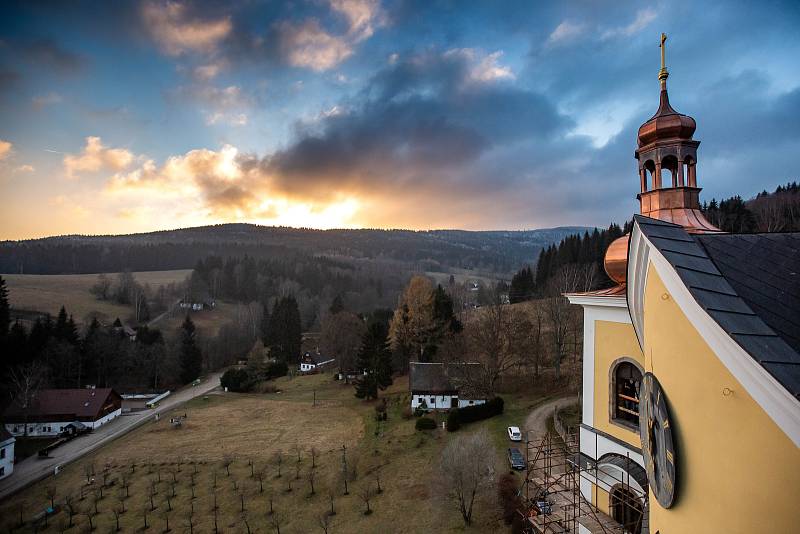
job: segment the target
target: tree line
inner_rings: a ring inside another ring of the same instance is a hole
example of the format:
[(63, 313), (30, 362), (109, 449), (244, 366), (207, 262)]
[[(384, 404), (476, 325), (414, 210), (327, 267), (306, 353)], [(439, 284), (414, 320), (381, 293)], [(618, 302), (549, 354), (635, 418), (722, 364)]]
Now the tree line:
[(709, 221), (723, 231), (735, 233), (772, 232), (789, 232), (800, 231), (800, 184), (795, 181), (779, 186), (771, 193), (765, 190), (748, 200), (743, 200), (739, 195), (718, 201), (714, 199), (703, 203), (701, 210)]
[(37, 387), (80, 388), (90, 384), (100, 387), (113, 387), (121, 391), (161, 390), (189, 382), (200, 376), (204, 363), (194, 324), (188, 315), (175, 336), (168, 338), (158, 329), (142, 326), (136, 329), (134, 339), (118, 319), (111, 325), (102, 325), (95, 317), (81, 334), (72, 316), (62, 307), (55, 319), (48, 315), (37, 318), (29, 330), (19, 321), (11, 322), (5, 281), (0, 276), (0, 352), (3, 356), (0, 371), (0, 379), (12, 394), (19, 393), (22, 383), (35, 383)]

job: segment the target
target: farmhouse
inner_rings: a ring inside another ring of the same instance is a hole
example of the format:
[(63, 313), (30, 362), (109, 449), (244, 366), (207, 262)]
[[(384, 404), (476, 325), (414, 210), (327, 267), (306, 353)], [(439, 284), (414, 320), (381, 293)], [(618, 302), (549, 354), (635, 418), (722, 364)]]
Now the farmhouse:
[(89, 388), (85, 389), (48, 389), (39, 391), (33, 399), (28, 407), (24, 408), (16, 403), (11, 403), (4, 412), (2, 417), (6, 430), (15, 436), (30, 436), (34, 437), (55, 436), (64, 431), (69, 431), (69, 426), (78, 427), (83, 426), (94, 429), (106, 424), (121, 414), (122, 398), (117, 392), (110, 388)]
[(800, 291), (800, 233), (727, 234), (712, 226), (700, 210), (694, 118), (677, 113), (669, 103), (662, 55), (660, 104), (657, 113), (639, 128), (636, 158), (639, 162), (640, 214), (635, 215), (632, 231), (611, 244), (605, 255), (605, 270), (618, 285), (606, 290), (567, 295), (572, 303), (584, 308), (583, 403), (580, 430), (580, 464), (588, 467), (579, 481), (583, 497), (623, 526), (625, 532), (792, 532), (797, 530), (797, 491), (800, 486)]
[(316, 353), (306, 352), (301, 358), (299, 368), (300, 372), (307, 373), (320, 371), (324, 367), (329, 366), (335, 362), (335, 358), (327, 358), (318, 352)]
[(410, 362), (410, 371), (411, 409), (434, 410), (448, 410), (455, 407), (463, 407), (482, 404), (487, 400), (479, 395), (472, 393), (467, 384), (467, 374), (479, 369), (481, 363), (436, 363)]
[(0, 480), (8, 476), (13, 472), (14, 460), (14, 450), (15, 438), (4, 428), (0, 426)]

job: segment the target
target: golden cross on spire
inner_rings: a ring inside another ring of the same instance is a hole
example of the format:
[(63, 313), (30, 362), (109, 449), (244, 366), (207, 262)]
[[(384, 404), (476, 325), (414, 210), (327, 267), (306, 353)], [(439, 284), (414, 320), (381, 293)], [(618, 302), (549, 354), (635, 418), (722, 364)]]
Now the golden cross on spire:
[(666, 45), (667, 35), (662, 32), (659, 46), (661, 49), (661, 68), (659, 72), (659, 79), (664, 87), (668, 76), (668, 72), (666, 67), (665, 56)]

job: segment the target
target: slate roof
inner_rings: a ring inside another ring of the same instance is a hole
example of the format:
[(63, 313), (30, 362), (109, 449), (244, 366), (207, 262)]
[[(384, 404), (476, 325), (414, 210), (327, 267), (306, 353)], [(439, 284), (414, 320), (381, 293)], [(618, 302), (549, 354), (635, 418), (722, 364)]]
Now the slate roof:
[(29, 408), (25, 410), (15, 403), (11, 403), (3, 414), (3, 419), (8, 422), (24, 422), (26, 419), (31, 422), (40, 421), (53, 421), (73, 419), (91, 420), (101, 412), (111, 396), (120, 396), (110, 388), (96, 388), (94, 389), (46, 389), (39, 392)]
[(410, 375), (409, 384), (412, 392), (419, 392), (449, 394), (455, 394), (464, 389), (458, 383), (473, 366), (480, 366), (480, 363), (452, 363), (446, 364), (440, 363), (410, 362)]
[(794, 396), (800, 399), (800, 350), (797, 337), (800, 320), (800, 233), (766, 234), (688, 234), (681, 226), (635, 214), (634, 219), (643, 233), (671, 264), (698, 304), (752, 357)]
[(14, 437), (11, 433), (6, 430), (5, 426), (0, 426), (0, 443), (3, 443), (9, 440), (15, 439), (14, 438)]

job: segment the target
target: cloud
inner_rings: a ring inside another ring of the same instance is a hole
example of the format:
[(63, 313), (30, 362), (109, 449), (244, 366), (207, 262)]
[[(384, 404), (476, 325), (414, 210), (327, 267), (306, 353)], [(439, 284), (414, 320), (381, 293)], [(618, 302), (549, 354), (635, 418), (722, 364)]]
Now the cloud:
[(173, 100), (178, 101), (192, 100), (200, 104), (206, 123), (210, 125), (221, 124), (227, 124), (233, 126), (239, 126), (246, 125), (248, 121), (247, 111), (253, 107), (254, 99), (242, 91), (241, 87), (234, 85), (223, 87), (201, 84), (194, 84), (180, 87), (171, 94)]
[(100, 137), (91, 136), (86, 138), (86, 144), (81, 153), (77, 155), (68, 154), (62, 159), (68, 178), (75, 178), (78, 173), (87, 172), (95, 173), (102, 170), (121, 171), (134, 162), (134, 155), (126, 149), (116, 148), (108, 148), (103, 145)]
[(16, 173), (27, 173), (34, 172), (35, 168), (31, 165), (25, 164), (15, 168), (13, 172)]
[(229, 35), (233, 27), (231, 17), (224, 17), (213, 20), (201, 20), (192, 16), (187, 6), (180, 2), (175, 1), (159, 2), (148, 1), (142, 5), (142, 17), (146, 27), (165, 53), (175, 56), (190, 52), (213, 53), (221, 42)]
[(193, 69), (193, 75), (195, 79), (202, 81), (208, 81), (214, 78), (219, 75), (223, 68), (223, 64), (219, 63), (212, 63), (198, 66)]
[(348, 34), (354, 42), (359, 42), (368, 38), (374, 34), (375, 29), (387, 25), (387, 20), (386, 15), (380, 4), (377, 0), (330, 0), (330, 6), (333, 11), (342, 15), (346, 18), (349, 24)]
[(290, 66), (308, 68), (315, 71), (324, 71), (333, 68), (353, 54), (353, 49), (346, 38), (335, 36), (324, 30), (316, 19), (310, 19), (298, 24), (286, 21), (279, 24), (277, 30), (282, 56)]
[(51, 39), (38, 39), (30, 42), (19, 43), (17, 47), (19, 54), (31, 63), (41, 68), (46, 68), (60, 74), (73, 74), (81, 71), (85, 68), (87, 63), (86, 59), (82, 56), (69, 51), (63, 48)]
[(657, 17), (657, 12), (649, 7), (638, 11), (633, 21), (625, 26), (612, 28), (603, 32), (602, 37), (603, 39), (607, 39), (617, 37), (629, 37), (639, 32), (649, 25)]
[(510, 67), (499, 65), (498, 61), (503, 55), (503, 51), (498, 51), (488, 54), (481, 50), (473, 48), (461, 48), (450, 50), (444, 53), (445, 57), (450, 57), (461, 56), (464, 60), (470, 64), (468, 77), (470, 81), (477, 83), (484, 83), (493, 82), (499, 80), (512, 80), (516, 78), (515, 74)]
[(550, 34), (547, 39), (546, 44), (553, 46), (563, 44), (573, 40), (584, 32), (585, 25), (564, 20)]
[(44, 107), (62, 102), (62, 96), (55, 92), (51, 92), (44, 95), (36, 96), (32, 98), (32, 104), (35, 110), (39, 111), (43, 109)]
[(0, 161), (4, 160), (11, 154), (12, 150), (12, 146), (13, 146), (11, 142), (0, 139)]

